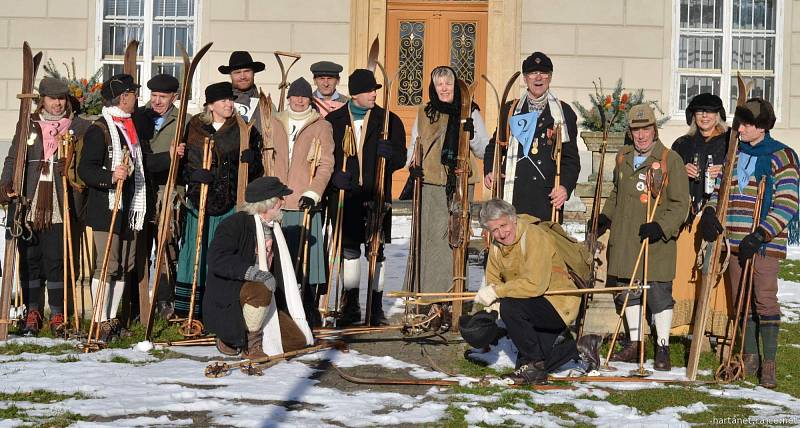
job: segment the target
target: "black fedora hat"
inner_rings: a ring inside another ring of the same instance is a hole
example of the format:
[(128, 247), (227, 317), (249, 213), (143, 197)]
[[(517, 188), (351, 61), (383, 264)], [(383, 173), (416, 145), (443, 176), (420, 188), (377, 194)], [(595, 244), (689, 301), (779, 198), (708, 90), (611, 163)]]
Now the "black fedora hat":
[(264, 70), (265, 66), (263, 62), (253, 61), (252, 57), (248, 51), (234, 51), (230, 56), (228, 66), (222, 65), (218, 67), (218, 71), (223, 74), (229, 74), (233, 71), (246, 68), (251, 69), (256, 73)]
[(111, 100), (126, 92), (134, 92), (141, 86), (136, 83), (131, 75), (125, 74), (116, 74), (102, 84), (101, 95), (104, 99)]
[(370, 92), (379, 89), (383, 86), (377, 83), (372, 71), (365, 69), (355, 69), (349, 77), (348, 82), (348, 88), (350, 95), (356, 95), (361, 93)]

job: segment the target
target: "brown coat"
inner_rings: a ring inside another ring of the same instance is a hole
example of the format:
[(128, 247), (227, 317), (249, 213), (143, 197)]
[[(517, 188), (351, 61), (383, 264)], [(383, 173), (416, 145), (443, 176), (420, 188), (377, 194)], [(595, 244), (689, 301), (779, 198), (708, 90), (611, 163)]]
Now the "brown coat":
[[(319, 203), (332, 174), (334, 161), (333, 152), (334, 147), (331, 124), (315, 113), (315, 117), (298, 131), (292, 150), (292, 160), (288, 159), (288, 134), (283, 123), (274, 116), (270, 119), (274, 149), (274, 163), (272, 173), (291, 189), (293, 193), (285, 198), (285, 209), (298, 209), (298, 203), (301, 196), (307, 196)], [(313, 177), (310, 175), (311, 161), (314, 157), (317, 143), (320, 147), (316, 170)]]
[[(562, 257), (558, 254), (550, 236), (538, 226), (534, 224), (535, 218), (521, 213), (517, 221), (516, 237), (513, 244), (506, 246), (495, 241), (491, 246), (486, 269), (486, 283), (494, 285), (498, 297), (529, 298), (541, 296), (548, 290), (569, 290), (577, 288), (568, 275), (566, 265)], [(568, 326), (576, 319), (581, 297), (564, 295), (545, 296)]]

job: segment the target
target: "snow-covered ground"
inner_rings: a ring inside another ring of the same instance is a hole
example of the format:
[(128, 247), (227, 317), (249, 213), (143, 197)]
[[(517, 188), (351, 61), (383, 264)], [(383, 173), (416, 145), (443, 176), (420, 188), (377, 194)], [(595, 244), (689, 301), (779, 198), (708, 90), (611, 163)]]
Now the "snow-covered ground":
[[(389, 356), (373, 356), (353, 351), (327, 350), (278, 364), (266, 370), (263, 376), (249, 376), (238, 371), (221, 378), (206, 378), (203, 374), (207, 363), (197, 357), (218, 358), (214, 348), (201, 348), (172, 348), (187, 357), (161, 360), (139, 350), (105, 350), (91, 354), (56, 355), (30, 354), (0, 356), (0, 392), (9, 393), (44, 389), (67, 394), (81, 393), (84, 398), (73, 398), (50, 404), (13, 402), (30, 415), (49, 415), (67, 411), (97, 418), (104, 422), (78, 422), (74, 426), (180, 426), (193, 424), (188, 414), (208, 414), (209, 425), (254, 426), (386, 426), (396, 424), (435, 424), (445, 418), (448, 404), (463, 409), (468, 425), (484, 423), (501, 425), (510, 420), (524, 426), (558, 426), (572, 423), (550, 412), (536, 410), (532, 407), (571, 403), (577, 411), (568, 415), (576, 421), (599, 426), (661, 426), (688, 425), (681, 416), (707, 411), (711, 406), (700, 402), (684, 407), (668, 407), (648, 415), (631, 407), (604, 401), (610, 390), (626, 390), (642, 388), (679, 388), (652, 383), (602, 383), (603, 390), (591, 384), (580, 384), (575, 389), (540, 392), (519, 390), (515, 392), (529, 395), (528, 399), (504, 406), (480, 406), (500, 400), (500, 394), (484, 395), (457, 394), (448, 389), (432, 387), (420, 395), (380, 392), (367, 388), (345, 391), (322, 386), (316, 376), (321, 361), (328, 360), (345, 369), (378, 365), (391, 369), (403, 370), (418, 378), (448, 378), (445, 374)], [(754, 400), (757, 404), (751, 406), (756, 415), (766, 417), (799, 415), (800, 401), (788, 395), (758, 387), (746, 388), (728, 386), (723, 388), (699, 388), (711, 395)], [(386, 290), (402, 289), (408, 243), (409, 223), (407, 218), (395, 217), (393, 243), (387, 246)], [(785, 322), (800, 321), (800, 284), (781, 280), (779, 296), (784, 306)], [(516, 352), (509, 340), (505, 340), (482, 357), (494, 368), (512, 368)], [(46, 346), (61, 344), (63, 340), (14, 338), (8, 342), (31, 342)], [(477, 289), (481, 281), (481, 267), (470, 266), (470, 289)], [(667, 373), (656, 372), (658, 378), (681, 379), (685, 375), (683, 367)], [(615, 364), (618, 371), (602, 375), (628, 374), (635, 364)], [(21, 425), (21, 420), (0, 420), (0, 428)], [(384, 296), (384, 304), (402, 310), (398, 301)], [(789, 256), (800, 259), (800, 248), (793, 248)], [(0, 401), (0, 409), (12, 404)], [(366, 276), (365, 262), (362, 266), (362, 277)], [(652, 360), (646, 364), (652, 370)], [(468, 383), (469, 378), (457, 378)]]

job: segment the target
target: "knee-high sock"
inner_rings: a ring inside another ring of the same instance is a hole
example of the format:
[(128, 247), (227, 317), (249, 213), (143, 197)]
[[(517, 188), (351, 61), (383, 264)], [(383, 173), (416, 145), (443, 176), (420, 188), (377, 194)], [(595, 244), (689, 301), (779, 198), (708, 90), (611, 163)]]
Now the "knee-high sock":
[(641, 308), (640, 304), (635, 306), (628, 306), (625, 310), (625, 316), (629, 329), (629, 339), (633, 341), (640, 341), (640, 326)]
[(242, 306), (242, 310), (246, 326), (249, 332), (255, 332), (261, 330), (263, 327), (266, 316), (269, 308), (265, 306), (259, 307), (253, 306), (247, 303)]
[(64, 286), (64, 282), (59, 282), (47, 281), (46, 285), (48, 296), (48, 303), (50, 307), (51, 312), (51, 316), (56, 314), (63, 313)]
[(28, 295), (27, 309), (30, 311), (42, 311), (43, 307), (40, 300), (41, 292), (41, 281), (37, 279), (35, 280), (31, 280), (27, 282), (27, 297)]
[(653, 315), (656, 333), (657, 341), (658, 346), (664, 346), (669, 345), (669, 339), (673, 315), (673, 309), (667, 309)]
[(99, 310), (99, 315), (94, 318), (94, 321), (99, 322), (108, 321), (108, 308), (111, 300), (110, 295), (111, 294), (110, 285), (106, 285), (104, 295), (103, 297), (99, 296), (99, 290), (101, 287), (100, 279), (92, 278), (91, 285), (91, 289), (94, 309), (93, 314), (98, 312), (97, 307), (102, 304)]
[(383, 291), (384, 287), (385, 275), (384, 262), (380, 261), (376, 263), (376, 274), (378, 279), (377, 282), (377, 289), (373, 291)]
[(751, 314), (751, 317), (745, 321), (746, 323), (746, 328), (744, 338), (744, 352), (747, 354), (759, 354), (758, 340), (759, 326), (755, 318), (755, 315)]
[(116, 318), (119, 305), (123, 296), (125, 285), (125, 281), (113, 281), (113, 296), (111, 302), (110, 311), (108, 315), (109, 318)]
[(359, 288), (360, 278), (360, 259), (345, 259), (343, 263), (343, 289), (355, 289)]
[(761, 317), (759, 328), (759, 332), (762, 341), (763, 357), (764, 360), (768, 360), (775, 361), (777, 352), (780, 321), (780, 315), (772, 317)]

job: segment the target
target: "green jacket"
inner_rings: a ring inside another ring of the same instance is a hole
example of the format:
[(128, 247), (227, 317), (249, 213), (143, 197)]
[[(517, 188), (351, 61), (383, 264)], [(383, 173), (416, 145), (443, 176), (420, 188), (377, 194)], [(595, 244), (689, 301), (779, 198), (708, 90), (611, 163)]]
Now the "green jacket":
[[(171, 142), (176, 134), (176, 129), (179, 112), (178, 106), (174, 106), (169, 112), (162, 125), (158, 131), (154, 131), (154, 135), (149, 141), (149, 146), (153, 153), (157, 153), (168, 152), (171, 146)], [(150, 178), (154, 184), (158, 184), (159, 190), (158, 202), (160, 207), (161, 196), (168, 173), (168, 172), (150, 174)], [(181, 194), (183, 193), (183, 186), (176, 186), (176, 190)], [(191, 116), (187, 115), (184, 123), (188, 125)], [(146, 109), (151, 110), (151, 106), (149, 102), (145, 105)]]
[[(675, 151), (668, 151), (665, 162), (663, 162), (665, 147), (658, 139), (649, 157), (634, 171), (633, 164), (635, 151), (633, 146), (626, 146), (621, 149), (618, 155), (613, 177), (614, 186), (603, 208), (603, 213), (612, 220), (607, 253), (608, 261), (608, 275), (626, 279), (631, 277), (642, 243), (639, 234), (639, 227), (646, 222), (647, 198), (643, 197), (645, 177), (647, 172), (655, 162), (666, 163), (667, 184), (663, 190), (653, 221), (658, 223), (664, 234), (661, 240), (649, 245), (648, 270), (648, 281), (668, 282), (674, 280), (676, 264), (676, 242), (680, 229), (686, 218), (690, 203), (687, 174), (680, 156)], [(637, 271), (636, 279), (643, 280), (644, 256)], [(650, 204), (655, 203), (656, 189), (650, 195)]]
[[(508, 246), (495, 242), (491, 245), (486, 268), (486, 283), (493, 285), (499, 298), (529, 298), (541, 296), (549, 290), (573, 290), (577, 288), (570, 278), (563, 258), (558, 254), (550, 236), (538, 226), (534, 224), (537, 220), (532, 216), (521, 214), (518, 217), (515, 242)], [(573, 295), (554, 295), (545, 297), (557, 311), (565, 324), (570, 325), (576, 318), (580, 303), (580, 297)]]

